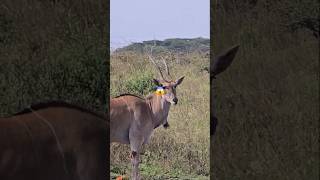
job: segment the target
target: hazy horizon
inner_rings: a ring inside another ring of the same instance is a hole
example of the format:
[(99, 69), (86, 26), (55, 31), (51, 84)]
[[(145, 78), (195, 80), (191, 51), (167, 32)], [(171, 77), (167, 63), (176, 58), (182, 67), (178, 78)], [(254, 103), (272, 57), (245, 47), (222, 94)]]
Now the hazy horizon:
[(110, 48), (112, 49), (119, 48), (134, 42), (140, 42), (148, 40), (163, 40), (173, 38), (210, 38), (210, 29), (209, 0), (191, 1), (193, 0), (164, 0), (160, 1), (140, 0), (129, 1), (121, 0), (111, 0), (110, 35)]

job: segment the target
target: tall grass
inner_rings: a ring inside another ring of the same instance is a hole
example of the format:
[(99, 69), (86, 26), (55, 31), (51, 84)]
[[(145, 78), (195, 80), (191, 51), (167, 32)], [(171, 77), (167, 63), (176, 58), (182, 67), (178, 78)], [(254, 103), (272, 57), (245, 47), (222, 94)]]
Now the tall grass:
[(257, 5), (250, 9), (242, 9), (238, 6), (226, 7), (222, 5), (212, 10), (214, 14), (213, 44), (215, 53), (220, 51), (226, 47), (236, 43), (240, 44), (240, 49), (234, 62), (228, 70), (217, 78), (214, 91), (217, 105), (217, 114), (219, 121), (216, 134), (211, 143), (211, 176), (215, 179), (256, 179), (307, 180), (319, 179), (319, 58), (319, 42), (307, 29), (300, 29), (294, 32), (288, 30), (283, 24), (284, 19), (275, 11), (285, 7), (267, 6), (258, 0)]
[[(143, 147), (142, 163), (141, 167), (143, 175), (145, 179), (151, 179), (176, 177), (180, 178), (186, 175), (208, 179), (209, 171), (209, 74), (199, 69), (209, 65), (209, 59), (203, 54), (199, 54), (195, 53), (168, 60), (172, 75), (177, 79), (184, 74), (185, 78), (181, 85), (177, 89), (177, 95), (179, 99), (178, 105), (171, 107), (168, 120), (171, 126), (167, 131), (161, 127), (157, 128), (154, 133), (149, 144)], [(150, 83), (153, 78), (158, 78), (158, 73), (152, 63), (144, 55), (132, 53), (123, 53), (125, 54), (111, 56), (111, 93), (113, 97), (122, 93), (133, 93), (142, 96), (148, 94), (154, 85)], [(129, 155), (130, 151), (129, 146), (114, 144), (111, 147), (111, 169), (113, 173), (126, 174), (130, 172), (130, 160)]]

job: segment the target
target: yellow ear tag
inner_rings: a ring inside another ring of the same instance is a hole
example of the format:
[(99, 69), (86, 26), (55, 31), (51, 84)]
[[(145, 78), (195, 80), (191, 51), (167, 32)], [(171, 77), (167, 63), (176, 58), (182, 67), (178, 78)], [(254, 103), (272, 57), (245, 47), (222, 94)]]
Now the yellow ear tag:
[(158, 86), (155, 92), (157, 95), (164, 95), (165, 93), (164, 88), (160, 86)]

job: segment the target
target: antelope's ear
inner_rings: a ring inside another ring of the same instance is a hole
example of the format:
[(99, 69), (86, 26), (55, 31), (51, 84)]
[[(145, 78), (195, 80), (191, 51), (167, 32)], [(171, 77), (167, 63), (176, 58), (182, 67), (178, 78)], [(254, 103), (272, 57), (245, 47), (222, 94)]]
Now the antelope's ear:
[(184, 78), (184, 76), (180, 77), (177, 81), (176, 79), (175, 86), (177, 86), (182, 83), (182, 82)]
[(157, 86), (161, 86), (161, 84), (159, 80), (155, 79), (153, 79), (153, 83)]
[(232, 62), (238, 50), (239, 46), (240, 45), (236, 45), (225, 52), (221, 54), (214, 59), (214, 62), (210, 62), (214, 65), (210, 67), (210, 75), (213, 77), (227, 69)]

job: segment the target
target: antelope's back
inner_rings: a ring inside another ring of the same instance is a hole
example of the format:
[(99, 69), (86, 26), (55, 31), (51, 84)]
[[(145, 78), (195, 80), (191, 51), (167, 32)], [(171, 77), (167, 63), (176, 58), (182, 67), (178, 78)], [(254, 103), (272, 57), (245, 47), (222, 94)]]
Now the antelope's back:
[[(44, 179), (51, 180), (74, 180), (79, 179), (83, 180), (96, 179), (104, 179), (108, 176), (104, 173), (107, 166), (107, 156), (105, 153), (107, 146), (105, 141), (107, 137), (107, 133), (106, 122), (103, 118), (90, 113), (81, 111), (77, 109), (64, 107), (51, 107), (31, 112), (22, 113), (15, 116), (0, 119), (0, 180), (14, 180), (27, 179), (40, 180)], [(78, 169), (81, 166), (82, 170)]]

